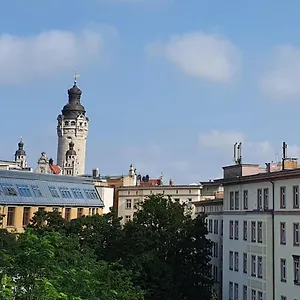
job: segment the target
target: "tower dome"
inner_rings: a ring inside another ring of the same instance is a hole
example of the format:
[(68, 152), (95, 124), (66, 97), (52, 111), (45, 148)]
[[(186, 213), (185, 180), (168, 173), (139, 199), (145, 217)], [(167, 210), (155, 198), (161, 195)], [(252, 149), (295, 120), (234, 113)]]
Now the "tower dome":
[(24, 144), (22, 140), (22, 138), (21, 138), (18, 144), (18, 150), (16, 150), (15, 155), (16, 156), (26, 155), (26, 153), (24, 149)]
[(78, 88), (76, 80), (75, 79), (73, 87), (68, 90), (68, 103), (63, 107), (62, 114), (65, 118), (69, 119), (71, 118), (75, 118), (82, 114), (85, 115), (85, 109), (81, 103), (80, 101), (81, 99), (82, 92), (80, 88)]
[(66, 155), (67, 156), (73, 156), (77, 154), (75, 150), (74, 149), (74, 143), (71, 141), (69, 144), (69, 150), (67, 150)]

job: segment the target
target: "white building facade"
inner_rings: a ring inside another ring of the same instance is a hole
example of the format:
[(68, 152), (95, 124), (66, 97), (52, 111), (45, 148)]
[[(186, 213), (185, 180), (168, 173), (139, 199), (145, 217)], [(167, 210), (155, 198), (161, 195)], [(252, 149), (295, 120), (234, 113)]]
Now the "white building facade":
[[(236, 169), (241, 176), (233, 172), (229, 176), (224, 167), (224, 177), (223, 181), (224, 189), (223, 222), (224, 233), (223, 238), (223, 299), (262, 300), (300, 300), (300, 238), (299, 234), (300, 228), (299, 190), (300, 180), (300, 169), (296, 169), (273, 172), (266, 172), (262, 173), (258, 170), (252, 176), (247, 165), (236, 165)], [(243, 170), (247, 175), (243, 176)]]
[(123, 218), (121, 222), (124, 224), (127, 221), (132, 220), (133, 216), (136, 211), (135, 205), (145, 200), (145, 198), (153, 194), (161, 194), (172, 197), (173, 200), (182, 203), (191, 203), (191, 209), (193, 209), (192, 204), (193, 202), (200, 201), (201, 189), (200, 185), (167, 185), (165, 186), (145, 186), (119, 187), (117, 195), (118, 211), (118, 216)]

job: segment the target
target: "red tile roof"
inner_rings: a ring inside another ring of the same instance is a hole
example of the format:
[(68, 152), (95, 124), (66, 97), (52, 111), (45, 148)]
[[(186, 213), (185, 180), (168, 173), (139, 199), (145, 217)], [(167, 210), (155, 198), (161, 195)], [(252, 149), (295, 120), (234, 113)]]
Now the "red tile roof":
[(52, 172), (52, 173), (57, 175), (60, 174), (61, 170), (59, 166), (57, 165), (49, 164), (50, 169)]

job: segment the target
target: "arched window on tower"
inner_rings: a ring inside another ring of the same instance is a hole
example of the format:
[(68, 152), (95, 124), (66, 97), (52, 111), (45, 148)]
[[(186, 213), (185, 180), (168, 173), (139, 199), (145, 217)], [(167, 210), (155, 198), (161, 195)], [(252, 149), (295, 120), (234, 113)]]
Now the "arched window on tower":
[(77, 124), (76, 123), (75, 121), (71, 121), (71, 125), (73, 126)]
[(69, 125), (69, 121), (65, 121), (65, 126), (68, 126)]

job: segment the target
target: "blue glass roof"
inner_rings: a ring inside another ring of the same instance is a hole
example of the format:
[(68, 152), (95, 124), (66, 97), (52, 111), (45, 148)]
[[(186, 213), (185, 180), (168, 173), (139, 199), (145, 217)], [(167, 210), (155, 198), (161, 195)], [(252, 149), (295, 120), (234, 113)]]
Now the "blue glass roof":
[(0, 205), (17, 205), (40, 206), (61, 206), (84, 207), (102, 207), (104, 204), (97, 191), (92, 180), (80, 177), (47, 174), (43, 174), (21, 171), (8, 171), (0, 170)]

